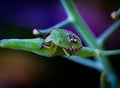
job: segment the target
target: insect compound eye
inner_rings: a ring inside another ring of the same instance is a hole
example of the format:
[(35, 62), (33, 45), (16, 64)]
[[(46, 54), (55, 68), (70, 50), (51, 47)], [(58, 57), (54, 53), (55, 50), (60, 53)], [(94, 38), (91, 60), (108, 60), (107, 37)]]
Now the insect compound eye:
[(77, 42), (77, 39), (74, 39), (74, 42)]
[(73, 41), (75, 39), (72, 38), (69, 40)]
[(70, 42), (76, 43), (80, 41), (79, 37), (73, 33), (69, 31), (67, 34)]
[(71, 35), (69, 35), (69, 37), (70, 41), (76, 43), (77, 42), (77, 38), (75, 36)]
[(77, 40), (76, 38), (71, 38), (70, 40), (71, 42), (75, 42), (76, 44)]

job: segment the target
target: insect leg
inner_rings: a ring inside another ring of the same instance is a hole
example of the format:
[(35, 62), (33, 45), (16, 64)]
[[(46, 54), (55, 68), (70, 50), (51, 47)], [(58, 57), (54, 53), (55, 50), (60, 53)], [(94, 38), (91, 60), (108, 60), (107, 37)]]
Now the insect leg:
[(33, 29), (33, 33), (32, 31), (33, 35), (40, 35), (38, 36), (44, 39), (51, 34), (49, 33), (51, 32), (45, 32), (47, 33), (42, 32), (44, 33), (40, 32), (41, 31), (37, 29)]
[(48, 33), (46, 33), (43, 37), (44, 39), (51, 34), (50, 33), (49, 31)]
[(54, 56), (57, 49), (57, 48), (56, 44), (53, 52), (52, 55), (53, 56)]
[(49, 48), (48, 49), (52, 47), (52, 46), (51, 42), (47, 42), (43, 44), (44, 49), (45, 48)]
[(44, 48), (50, 48), (50, 46), (43, 45)]
[(63, 50), (67, 56), (71, 56), (70, 55), (63, 47)]

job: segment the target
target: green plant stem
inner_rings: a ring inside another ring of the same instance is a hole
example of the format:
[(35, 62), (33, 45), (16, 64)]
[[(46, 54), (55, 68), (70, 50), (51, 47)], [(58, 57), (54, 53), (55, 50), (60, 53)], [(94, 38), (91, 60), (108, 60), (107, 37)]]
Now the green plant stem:
[[(33, 39), (4, 39), (0, 41), (0, 47), (4, 48), (8, 48), (12, 49), (21, 50), (29, 51), (39, 55), (49, 57), (53, 57), (52, 55), (55, 50), (55, 47), (54, 46), (49, 49), (43, 47), (44, 41), (44, 39), (40, 38), (35, 38)], [(91, 68), (93, 68), (101, 72), (102, 70), (103, 72), (103, 68), (100, 63), (94, 61), (94, 60), (87, 59), (84, 57), (97, 57), (98, 55), (100, 56), (113, 55), (120, 54), (120, 50), (112, 50), (106, 51), (93, 49), (88, 47), (83, 47), (82, 50), (77, 51), (75, 52), (71, 52), (71, 55), (73, 56), (67, 57), (67, 58), (73, 61), (83, 65), (87, 66)], [(55, 56), (59, 56), (57, 55), (64, 56), (66, 57), (66, 54), (63, 52), (61, 47), (58, 47), (56, 50), (55, 54), (53, 55)]]
[[(99, 46), (96, 41), (96, 39), (90, 30), (89, 31), (87, 26), (80, 15), (79, 14), (76, 8), (75, 9), (75, 5), (74, 5), (72, 0), (61, 0), (61, 2), (65, 10), (68, 15), (68, 18), (71, 19), (78, 32), (80, 33), (85, 41), (90, 47), (99, 49), (103, 49), (102, 46)], [(113, 79), (113, 80), (118, 79), (118, 78), (113, 69), (112, 66), (109, 61), (106, 57), (101, 57), (99, 58), (98, 58), (100, 62), (103, 66), (104, 67), (104, 71), (107, 73), (108, 77), (108, 79), (111, 79), (111, 75)], [(111, 84), (113, 85), (112, 82)]]
[(83, 38), (86, 43), (87, 44), (91, 47), (93, 48), (97, 48), (93, 46), (95, 46), (100, 47), (96, 44), (95, 40), (97, 39), (95, 37), (89, 29), (88, 27), (83, 20), (81, 16), (80, 16), (73, 3), (72, 0), (61, 0), (61, 2), (68, 16), (68, 20), (69, 18), (70, 20), (76, 28), (79, 34), (81, 34)]
[[(29, 51), (39, 55), (48, 57), (52, 57), (53, 51), (54, 51), (54, 47), (52, 47), (49, 49), (43, 47), (44, 41), (44, 39), (39, 38), (35, 38), (33, 39), (4, 39), (0, 41), (0, 47), (4, 48), (8, 48), (12, 49), (21, 50)], [(103, 72), (103, 66), (102, 68), (101, 64), (98, 63), (93, 60), (87, 59), (84, 57), (96, 57), (98, 52), (100, 56), (107, 55), (111, 55), (120, 54), (120, 50), (115, 50), (103, 51), (94, 49), (87, 47), (83, 47), (82, 50), (80, 50), (76, 52), (71, 52), (71, 55), (73, 56), (67, 57), (68, 58), (68, 59), (83, 65), (87, 66), (91, 68), (93, 68), (101, 72), (102, 70)], [(59, 55), (64, 56), (66, 57), (66, 55), (62, 50), (62, 48), (58, 47), (56, 50), (55, 55), (53, 56), (57, 56)]]
[(43, 33), (45, 33), (49, 32), (54, 28), (60, 28), (71, 23), (72, 22), (68, 19), (66, 19), (53, 26), (47, 29), (43, 29), (43, 30), (40, 29), (39, 31)]
[(100, 88), (111, 88), (111, 84), (110, 83), (107, 79), (106, 75), (103, 71), (100, 76)]
[[(106, 39), (116, 30), (120, 27), (120, 19), (115, 22), (107, 29), (106, 30), (97, 40), (98, 44), (101, 46), (102, 46)], [(118, 13), (120, 16), (120, 7), (117, 11), (117, 15)]]
[[(52, 57), (53, 52), (55, 47), (48, 49), (43, 47), (44, 41), (44, 39), (39, 38), (36, 38), (32, 39), (4, 39), (0, 41), (0, 47), (5, 48), (11, 49), (22, 50), (32, 52), (39, 55), (48, 57)], [(59, 46), (56, 50), (54, 57), (55, 56), (60, 55), (65, 57), (69, 59), (70, 60), (71, 60), (80, 64), (83, 64), (84, 65), (95, 69), (101, 71), (101, 67), (97, 67), (99, 66), (92, 60), (84, 58), (87, 57), (95, 56), (95, 50), (88, 47), (83, 47), (83, 49), (75, 53), (76, 52), (74, 52), (70, 54), (75, 55), (73, 56), (67, 57), (65, 53), (64, 53), (60, 47)], [(79, 56), (80, 58), (77, 57)]]
[(103, 45), (104, 41), (116, 30), (120, 27), (120, 18), (119, 20), (115, 22), (102, 34), (100, 36), (97, 40), (97, 42), (100, 44), (98, 45)]
[(114, 55), (120, 54), (120, 49), (116, 50), (114, 50), (102, 51), (104, 50), (100, 51), (100, 56), (103, 56)]
[(72, 56), (70, 57), (65, 57), (68, 59), (79, 64), (81, 64), (88, 67), (92, 68), (99, 71), (100, 72), (104, 71), (103, 70), (103, 67), (99, 64), (94, 62), (96, 61), (89, 59), (88, 59), (84, 57)]
[[(0, 41), (0, 47), (4, 48), (8, 48), (21, 50), (34, 51), (44, 53), (39, 55), (43, 55), (43, 57), (45, 53), (47, 54), (48, 52), (48, 58), (53, 52), (51, 51), (52, 49), (50, 47), (50, 49), (42, 47), (45, 45), (43, 45), (44, 43), (44, 39), (40, 38), (36, 38), (32, 39), (4, 39)], [(74, 56), (90, 57), (97, 57), (102, 56), (113, 55), (120, 54), (120, 49), (116, 50), (110, 50), (104, 51), (106, 50), (101, 50), (93, 49), (88, 47), (84, 47), (80, 50), (75, 52), (70, 52), (71, 55)], [(61, 47), (58, 47), (55, 51), (56, 51), (54, 56), (60, 55), (63, 56), (67, 55), (63, 52)], [(55, 48), (55, 46), (52, 47)], [(54, 48), (53, 50), (54, 52)]]

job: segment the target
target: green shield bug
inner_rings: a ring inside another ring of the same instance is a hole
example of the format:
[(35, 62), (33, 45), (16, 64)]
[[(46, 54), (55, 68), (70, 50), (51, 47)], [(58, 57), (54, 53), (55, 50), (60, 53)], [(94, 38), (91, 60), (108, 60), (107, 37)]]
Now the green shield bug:
[[(58, 46), (59, 47), (63, 48), (63, 50), (67, 56), (69, 56), (71, 55), (67, 52), (74, 52), (79, 50), (82, 49), (82, 43), (80, 38), (74, 33), (70, 31), (63, 29), (54, 28), (54, 29), (50, 31), (50, 32), (46, 34), (47, 36), (45, 38), (45, 42), (43, 46), (43, 47), (48, 48), (50, 48), (51, 43), (53, 46), (54, 44), (56, 48), (55, 49), (53, 53), (54, 54)], [(36, 31), (36, 34), (37, 32), (36, 28), (34, 31)], [(35, 34), (34, 32), (33, 34)]]

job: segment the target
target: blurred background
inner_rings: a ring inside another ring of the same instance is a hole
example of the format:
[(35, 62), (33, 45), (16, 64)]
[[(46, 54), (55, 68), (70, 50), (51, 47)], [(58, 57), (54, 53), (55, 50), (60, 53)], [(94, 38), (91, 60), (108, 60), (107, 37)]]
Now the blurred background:
[[(22, 87), (29, 88), (50, 87), (79, 87), (84, 86), (84, 88), (88, 86), (88, 85), (94, 88), (99, 88), (99, 78), (100, 74), (99, 72), (95, 70), (76, 63), (66, 59), (62, 57), (56, 57), (50, 58), (42, 57), (32, 53), (23, 51), (7, 49), (4, 49), (0, 48), (0, 88), (24, 88)], [(60, 22), (66, 18), (67, 16), (59, 0), (1, 0), (0, 3), (0, 39), (21, 38), (21, 39), (34, 38), (38, 36), (32, 36), (32, 29), (35, 28), (44, 29), (52, 26)], [(120, 4), (120, 0), (73, 0), (78, 10), (85, 21), (91, 29), (91, 31), (96, 35), (94, 36), (98, 37), (115, 21), (111, 19), (110, 14), (113, 11), (118, 9)], [(105, 49), (109, 50), (110, 49), (120, 49), (120, 28), (112, 34), (107, 40), (104, 45), (105, 45)], [(120, 71), (120, 66), (119, 64), (120, 60), (120, 55), (115, 55), (117, 56), (110, 56), (109, 58), (113, 66), (113, 67), (117, 74), (120, 74), (119, 69)], [(69, 29), (76, 33), (75, 28), (71, 25), (70, 25), (63, 27)], [(37, 86), (39, 87), (34, 87)]]

